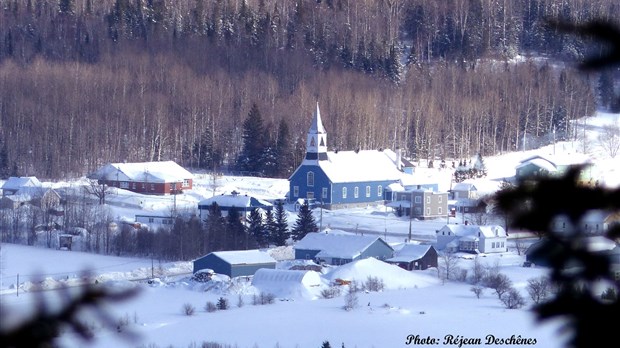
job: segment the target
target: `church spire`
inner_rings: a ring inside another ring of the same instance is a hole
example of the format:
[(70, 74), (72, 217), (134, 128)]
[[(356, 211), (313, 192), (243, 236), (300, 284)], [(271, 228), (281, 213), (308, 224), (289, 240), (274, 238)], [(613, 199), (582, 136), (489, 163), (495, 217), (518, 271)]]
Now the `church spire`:
[(319, 106), (317, 101), (316, 108), (312, 122), (309, 130), (307, 135), (306, 154), (306, 160), (327, 160), (327, 144), (326, 140), (327, 134), (323, 126), (321, 118)]

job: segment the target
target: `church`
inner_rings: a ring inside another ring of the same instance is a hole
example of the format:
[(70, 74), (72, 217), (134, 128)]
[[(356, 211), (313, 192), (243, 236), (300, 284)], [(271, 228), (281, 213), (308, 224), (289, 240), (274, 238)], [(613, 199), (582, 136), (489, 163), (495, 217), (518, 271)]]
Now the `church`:
[(405, 171), (405, 165), (410, 168), (411, 164), (400, 156), (400, 151), (395, 152), (390, 150), (327, 151), (327, 133), (322, 123), (318, 102), (307, 137), (305, 158), (289, 179), (289, 201), (294, 202), (300, 199), (307, 199), (312, 200), (328, 209), (359, 207), (376, 204), (383, 204), (387, 198), (386, 194), (390, 185), (400, 183)]

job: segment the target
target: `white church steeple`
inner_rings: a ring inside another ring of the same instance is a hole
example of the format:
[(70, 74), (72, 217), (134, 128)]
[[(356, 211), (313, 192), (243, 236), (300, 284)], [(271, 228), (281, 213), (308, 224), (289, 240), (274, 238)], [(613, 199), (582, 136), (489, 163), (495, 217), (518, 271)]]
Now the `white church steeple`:
[(306, 154), (305, 160), (327, 160), (327, 142), (326, 140), (327, 134), (323, 126), (320, 113), (318, 102), (317, 101), (316, 109), (314, 115), (314, 117), (307, 135)]

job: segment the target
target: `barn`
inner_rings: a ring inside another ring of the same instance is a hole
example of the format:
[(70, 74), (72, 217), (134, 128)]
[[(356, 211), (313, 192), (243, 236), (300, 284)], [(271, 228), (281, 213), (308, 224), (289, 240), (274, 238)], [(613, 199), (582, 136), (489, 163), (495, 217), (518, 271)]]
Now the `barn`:
[(404, 173), (407, 161), (403, 161), (400, 151), (395, 152), (388, 149), (344, 151), (328, 151), (326, 131), (322, 123), (318, 102), (312, 123), (307, 134), (306, 153), (305, 158), (289, 179), (289, 201), (294, 202), (301, 198), (314, 200), (328, 209), (332, 209), (362, 206), (384, 202), (386, 189), (390, 184), (399, 183), (402, 176), (411, 174)]
[(232, 278), (242, 276), (253, 276), (257, 270), (264, 268), (275, 269), (276, 265), (276, 260), (270, 256), (268, 252), (263, 250), (240, 250), (238, 251), (222, 251), (212, 252), (204, 256), (193, 261), (193, 274), (204, 269), (210, 269), (219, 274), (223, 274)]
[(97, 180), (99, 184), (104, 184), (109, 186), (132, 191), (137, 193), (159, 195), (183, 193), (183, 191), (192, 189), (193, 181), (193, 175), (188, 171), (173, 161), (160, 161), (158, 162), (122, 163), (111, 163), (102, 167), (95, 172), (88, 175), (89, 179)]

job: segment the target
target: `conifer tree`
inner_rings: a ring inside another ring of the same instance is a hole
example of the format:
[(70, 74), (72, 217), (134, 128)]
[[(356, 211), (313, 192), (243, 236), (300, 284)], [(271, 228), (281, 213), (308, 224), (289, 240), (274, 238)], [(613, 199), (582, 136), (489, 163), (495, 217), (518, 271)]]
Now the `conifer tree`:
[(8, 158), (8, 153), (6, 145), (2, 140), (2, 138), (0, 138), (0, 179), (5, 179), (9, 177), (11, 172), (11, 171)]
[(316, 232), (318, 229), (315, 219), (311, 211), (307, 202), (305, 202), (300, 208), (297, 219), (293, 228), (291, 232), (293, 240), (298, 241), (304, 238), (308, 233), (312, 232)]
[(205, 231), (207, 238), (207, 244), (209, 251), (216, 251), (225, 250), (225, 222), (222, 216), (220, 206), (214, 201), (208, 209), (208, 215), (204, 225)]
[(246, 249), (247, 242), (246, 235), (245, 226), (241, 223), (242, 217), (240, 212), (237, 207), (234, 206), (229, 209), (228, 214), (226, 221), (227, 239), (226, 246), (227, 244), (227, 250), (241, 250)]
[(276, 173), (277, 177), (287, 177), (291, 174), (294, 169), (294, 164), (293, 153), (291, 143), (290, 133), (288, 124), (286, 120), (282, 119), (279, 124), (278, 131), (278, 137), (276, 143), (276, 153), (277, 159), (276, 166)]
[(263, 170), (261, 159), (265, 150), (265, 136), (263, 120), (257, 105), (254, 103), (246, 119), (243, 124), (243, 148), (238, 158), (237, 165), (240, 170), (257, 173)]
[(248, 234), (255, 240), (259, 247), (266, 247), (268, 244), (268, 230), (261, 214), (257, 208), (254, 208), (249, 214), (247, 223), (248, 225)]
[(290, 236), (286, 212), (284, 208), (283, 204), (280, 200), (275, 206), (274, 223), (271, 229), (270, 240), (271, 243), (277, 246), (282, 246), (286, 245), (286, 241)]

